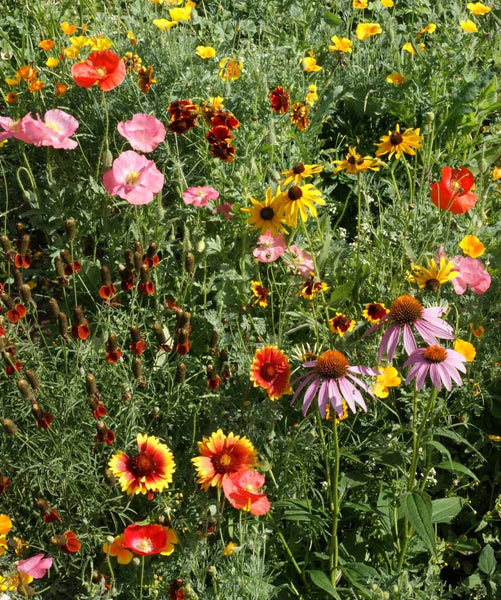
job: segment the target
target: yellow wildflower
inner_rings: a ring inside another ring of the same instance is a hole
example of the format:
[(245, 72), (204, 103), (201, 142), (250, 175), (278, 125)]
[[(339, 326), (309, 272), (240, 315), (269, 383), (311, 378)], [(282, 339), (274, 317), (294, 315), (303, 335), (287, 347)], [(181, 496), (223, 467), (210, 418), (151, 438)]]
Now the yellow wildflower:
[(382, 30), (381, 26), (377, 23), (361, 23), (357, 25), (356, 32), (356, 36), (360, 41), (364, 41), (370, 37), (376, 35), (381, 34)]
[(74, 33), (77, 29), (76, 25), (70, 24), (66, 21), (64, 21), (60, 26), (62, 30), (65, 35), (70, 35)]
[(317, 93), (317, 86), (313, 84), (309, 86), (305, 101), (307, 105), (314, 106), (317, 100), (318, 102), (319, 97)]
[(241, 61), (232, 59), (227, 56), (220, 61), (219, 65), (220, 69), (219, 74), (220, 79), (224, 81), (233, 81), (237, 79), (241, 76), (243, 65)]
[(323, 69), (321, 66), (317, 65), (316, 60), (314, 57), (306, 57), (302, 59), (301, 60), (304, 71), (309, 72), (316, 72)]
[(460, 21), (460, 25), (464, 32), (471, 33), (478, 32), (478, 28), (474, 22), (468, 19), (469, 20), (462, 20)]
[(84, 36), (73, 36), (68, 39), (73, 47), (79, 50), (84, 47), (90, 44), (90, 39)]
[[(410, 42), (408, 42), (401, 48), (411, 54), (416, 54), (415, 48), (413, 44)], [(421, 52), (425, 51), (425, 45), (422, 43), (418, 43), (418, 47)]]
[(478, 16), (486, 14), (491, 11), (491, 8), (485, 5), (481, 2), (468, 2), (467, 7), (471, 13)]
[(102, 51), (110, 48), (114, 45), (111, 40), (103, 36), (96, 36), (90, 38), (89, 43), (93, 51)]
[(200, 45), (196, 47), (196, 53), (200, 58), (205, 59), (214, 58), (216, 55), (216, 51), (213, 47), (209, 46), (204, 46)]
[(495, 181), (501, 179), (501, 167), (494, 167), (492, 173), (492, 177), (493, 181)]
[(364, 9), (368, 7), (368, 0), (353, 0), (353, 8), (358, 9)]
[(388, 75), (387, 75), (386, 79), (387, 83), (395, 85), (400, 85), (404, 83), (408, 79), (397, 72), (394, 72)]
[(477, 237), (473, 235), (467, 235), (460, 241), (459, 245), (463, 251), (463, 253), (472, 258), (476, 258), (482, 255), (485, 251), (485, 247), (481, 241)]
[(461, 354), (465, 357), (467, 362), (471, 362), (475, 358), (476, 352), (475, 347), (469, 342), (457, 338), (454, 342), (453, 347), (455, 351)]
[(238, 548), (237, 544), (233, 542), (229, 542), (225, 547), (222, 552), (223, 556), (230, 556), (234, 554), (237, 550), (236, 549)]
[(394, 6), (394, 4), (393, 0), (381, 0), (381, 4), (383, 7), (387, 7), (390, 8)]
[(190, 0), (188, 0), (183, 8), (175, 8), (169, 9), (170, 18), (174, 21), (190, 20), (192, 10), (195, 5), (195, 3)]
[(152, 24), (162, 31), (167, 31), (175, 25), (177, 25), (177, 21), (170, 21), (166, 19), (154, 19)]
[(379, 398), (386, 398), (389, 394), (389, 387), (398, 387), (401, 382), (401, 378), (399, 377), (397, 369), (392, 366), (385, 366), (387, 367), (378, 366), (378, 370), (383, 374), (377, 376), (375, 385), (370, 389), (374, 395)]
[(46, 66), (50, 68), (54, 68), (57, 67), (60, 61), (57, 58), (53, 57), (49, 57), (46, 62)]
[(340, 37), (335, 35), (330, 38), (334, 45), (328, 45), (328, 50), (331, 52), (335, 52), (335, 51), (347, 53), (352, 53), (352, 46), (353, 42), (349, 39), (344, 37)]

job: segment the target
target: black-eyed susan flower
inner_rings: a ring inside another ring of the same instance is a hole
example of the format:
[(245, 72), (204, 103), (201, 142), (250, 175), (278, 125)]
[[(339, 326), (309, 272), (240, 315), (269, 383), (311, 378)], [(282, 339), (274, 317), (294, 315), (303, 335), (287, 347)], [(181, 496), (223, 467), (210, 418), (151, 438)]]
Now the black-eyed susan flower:
[(353, 42), (347, 38), (335, 35), (331, 37), (332, 45), (328, 45), (328, 51), (333, 52), (352, 53), (352, 48)]
[(378, 171), (383, 164), (379, 159), (368, 156), (363, 156), (357, 153), (356, 147), (349, 147), (345, 160), (335, 160), (332, 164), (337, 165), (334, 172), (336, 173), (344, 170), (349, 174), (359, 175), (358, 174), (369, 170)]
[(363, 311), (363, 316), (369, 323), (374, 324), (389, 313), (389, 311), (383, 303), (368, 303)]
[(379, 148), (375, 153), (377, 157), (389, 154), (388, 158), (390, 161), (394, 154), (398, 160), (401, 157), (402, 153), (406, 153), (410, 155), (415, 155), (414, 149), (420, 149), (423, 137), (419, 135), (420, 129), (406, 129), (402, 134), (398, 123), (394, 131), (389, 131), (388, 135), (380, 137), (381, 143), (376, 144)]
[(413, 272), (408, 278), (410, 282), (418, 284), (420, 288), (435, 292), (445, 283), (458, 276), (459, 272), (453, 269), (453, 262), (442, 256), (439, 264), (432, 258), (429, 263), (429, 268), (418, 265), (410, 265)]
[(328, 321), (330, 330), (333, 334), (336, 334), (342, 337), (348, 332), (353, 330), (356, 324), (356, 321), (347, 317), (346, 315), (337, 312), (335, 316)]
[(223, 480), (233, 473), (244, 470), (251, 469), (257, 466), (257, 452), (249, 439), (245, 436), (241, 437), (231, 432), (226, 436), (220, 428), (208, 438), (204, 438), (198, 445), (200, 456), (191, 459), (197, 471), (197, 482), (205, 492), (211, 487), (222, 487)]
[(286, 176), (280, 184), (285, 187), (292, 183), (298, 187), (303, 179), (311, 177), (315, 174), (322, 172), (324, 168), (322, 165), (314, 164), (303, 164), (301, 161), (293, 165), (292, 169), (282, 171), (281, 174)]
[(310, 123), (308, 116), (309, 112), (309, 108), (305, 104), (301, 102), (297, 102), (291, 106), (291, 110), (289, 116), (291, 123), (296, 126), (296, 128), (302, 131), (306, 130)]
[(272, 235), (277, 236), (281, 232), (287, 234), (288, 232), (283, 223), (285, 217), (282, 202), (278, 194), (272, 195), (271, 186), (266, 191), (265, 201), (259, 201), (251, 197), (250, 200), (253, 206), (249, 208), (242, 208), (241, 211), (249, 214), (248, 224), (255, 230), (260, 228), (260, 233), (264, 234), (268, 229)]
[(267, 393), (270, 400), (276, 400), (289, 391), (289, 387), (290, 367), (288, 357), (277, 346), (266, 346), (256, 351), (251, 367), (250, 374), (250, 379), (253, 383), (255, 387), (263, 388)]
[(311, 184), (306, 184), (302, 186), (295, 185), (281, 192), (279, 187), (278, 198), (282, 205), (285, 217), (286, 224), (295, 227), (297, 226), (298, 214), (303, 222), (307, 222), (308, 214), (315, 219), (317, 215), (316, 205), (325, 205), (325, 201), (322, 197), (322, 193)]
[(251, 291), (255, 299), (252, 303), (254, 306), (257, 305), (264, 308), (268, 307), (268, 300), (269, 290), (259, 281), (251, 281)]
[(168, 447), (155, 437), (139, 433), (137, 439), (138, 453), (130, 457), (122, 451), (115, 452), (108, 464), (114, 476), (118, 478), (123, 492), (132, 495), (160, 492), (166, 489), (171, 482), (175, 468), (174, 458)]

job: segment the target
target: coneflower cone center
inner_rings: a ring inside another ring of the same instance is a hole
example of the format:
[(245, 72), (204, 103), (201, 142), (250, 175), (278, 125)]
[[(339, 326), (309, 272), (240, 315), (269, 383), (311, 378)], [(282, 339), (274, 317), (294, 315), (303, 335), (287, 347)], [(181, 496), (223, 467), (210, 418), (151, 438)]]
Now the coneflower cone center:
[(349, 363), (346, 357), (340, 351), (329, 350), (321, 355), (317, 360), (315, 368), (316, 373), (323, 378), (336, 379), (344, 377), (348, 371)]
[(396, 131), (390, 135), (390, 143), (395, 146), (396, 146), (402, 143), (403, 139), (403, 137), (401, 133)]
[(277, 372), (276, 368), (271, 364), (269, 363), (265, 363), (261, 366), (260, 373), (261, 376), (264, 380), (269, 381), (273, 380), (277, 373)]
[(215, 470), (219, 474), (225, 474), (229, 472), (234, 472), (235, 468), (233, 464), (233, 457), (229, 454), (225, 452), (224, 454), (218, 455), (213, 456), (211, 460)]
[(260, 214), (261, 219), (266, 221), (267, 220), (273, 220), (274, 214), (274, 210), (270, 207), (265, 207), (261, 209)]
[(304, 172), (305, 170), (304, 164), (302, 163), (296, 163), (293, 167), (293, 169), (292, 169), (295, 174), (300, 174)]
[(444, 348), (440, 346), (436, 345), (432, 345), (425, 349), (423, 356), (426, 360), (431, 363), (439, 363), (443, 362), (446, 358), (446, 352)]
[(393, 321), (399, 325), (412, 324), (416, 322), (421, 317), (423, 310), (421, 303), (411, 296), (407, 295), (403, 295), (396, 299), (393, 303), (390, 310), (390, 316)]
[(288, 191), (288, 197), (291, 201), (295, 201), (300, 199), (303, 195), (303, 193), (300, 187), (298, 186), (292, 186)]
[(130, 469), (136, 477), (142, 477), (150, 475), (155, 472), (156, 468), (156, 464), (152, 457), (144, 453), (140, 453), (130, 458)]

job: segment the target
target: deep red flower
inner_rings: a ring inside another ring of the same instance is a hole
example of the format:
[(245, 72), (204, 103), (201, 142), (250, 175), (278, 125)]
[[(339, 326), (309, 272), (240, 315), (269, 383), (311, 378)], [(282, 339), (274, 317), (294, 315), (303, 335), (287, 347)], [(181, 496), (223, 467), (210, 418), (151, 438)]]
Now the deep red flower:
[(108, 302), (115, 296), (116, 292), (116, 288), (114, 284), (110, 283), (109, 285), (102, 285), (99, 290), (99, 297)]
[(141, 356), (143, 352), (148, 346), (144, 340), (142, 339), (141, 339), (137, 342), (131, 342), (129, 346), (130, 349), (132, 353), (138, 356)]
[(37, 427), (45, 430), (49, 429), (54, 417), (51, 413), (45, 412), (42, 411), (39, 415), (35, 415)]
[(29, 268), (31, 264), (31, 256), (28, 254), (21, 255), (23, 254), (16, 253), (14, 257), (14, 263), (15, 267), (20, 268)]
[(14, 360), (13, 365), (11, 364), (7, 364), (5, 368), (5, 371), (7, 375), (13, 375), (16, 369), (19, 373), (22, 369), (24, 365), (18, 360)]
[(124, 63), (117, 54), (110, 50), (105, 50), (101, 51), (95, 51), (90, 54), (85, 62), (76, 63), (72, 67), (71, 71), (73, 79), (78, 86), (89, 88), (97, 83), (102, 91), (109, 91), (115, 88), (124, 80), (126, 73), (126, 68)]
[(165, 528), (160, 525), (154, 524), (149, 525), (131, 524), (124, 531), (124, 539), (123, 546), (131, 550), (136, 554), (143, 556), (158, 554), (163, 550), (167, 542), (167, 534)]
[(69, 276), (79, 272), (83, 269), (82, 268), (81, 264), (77, 261), (73, 261), (72, 263), (64, 265), (64, 269), (65, 275)]
[(81, 543), (74, 532), (69, 530), (63, 534), (64, 542), (60, 547), (61, 551), (67, 554), (75, 553), (79, 551), (81, 547)]
[(85, 318), (84, 321), (81, 325), (74, 324), (71, 328), (71, 334), (74, 339), (78, 339), (85, 340), (90, 336), (90, 329), (88, 323)]
[(129, 291), (133, 289), (134, 285), (134, 279), (135, 278), (131, 277), (130, 278), (122, 280), (120, 285), (123, 292), (124, 291)]
[(217, 158), (225, 162), (233, 162), (235, 157), (236, 152), (236, 148), (224, 142), (219, 143), (210, 145), (209, 150), (212, 155)]
[(25, 317), (27, 313), (25, 306), (22, 304), (16, 304), (15, 307), (7, 312), (7, 315), (11, 323), (16, 323), (21, 319)]
[(271, 103), (271, 107), (273, 111), (279, 114), (284, 114), (288, 111), (289, 107), (289, 90), (284, 90), (282, 86), (277, 86), (274, 90), (270, 92), (269, 97)]
[(149, 270), (157, 266), (160, 260), (158, 254), (156, 254), (151, 257), (146, 254), (143, 257), (143, 265), (147, 267), (148, 269)]
[(477, 201), (477, 195), (470, 191), (474, 183), (474, 176), (469, 170), (463, 167), (459, 169), (454, 169), (445, 166), (442, 170), (442, 181), (431, 184), (431, 199), (434, 205), (443, 210), (449, 211), (455, 214), (461, 214), (467, 212), (473, 208)]
[(11, 481), (8, 477), (4, 476), (0, 476), (0, 495), (7, 492), (8, 487), (11, 483)]
[(117, 363), (121, 358), (122, 356), (122, 352), (120, 348), (116, 348), (115, 350), (110, 350), (106, 351), (106, 353), (105, 358), (108, 363), (113, 364)]
[(225, 125), (216, 125), (211, 128), (206, 135), (206, 138), (209, 144), (213, 145), (223, 143), (229, 144), (233, 140), (233, 136), (229, 127)]
[(61, 518), (55, 509), (51, 508), (48, 508), (48, 510), (43, 512), (41, 510), (41, 514), (44, 522), (48, 523), (55, 522), (62, 522)]
[(143, 282), (139, 282), (138, 285), (138, 289), (141, 293), (149, 295), (153, 295), (155, 292), (155, 287), (153, 281), (149, 281)]
[(240, 123), (236, 117), (229, 111), (220, 111), (212, 117), (211, 122), (211, 126), (224, 126), (234, 130), (239, 127)]
[(193, 103), (189, 100), (179, 100), (171, 103), (168, 108), (171, 117), (171, 121), (183, 119), (196, 119), (199, 114), (199, 109), (197, 105)]

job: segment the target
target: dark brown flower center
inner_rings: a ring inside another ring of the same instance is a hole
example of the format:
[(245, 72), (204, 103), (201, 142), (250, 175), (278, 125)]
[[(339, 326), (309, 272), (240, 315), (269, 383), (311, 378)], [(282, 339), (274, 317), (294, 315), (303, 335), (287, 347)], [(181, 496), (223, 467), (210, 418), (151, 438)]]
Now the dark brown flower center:
[(291, 201), (295, 201), (299, 199), (303, 196), (303, 192), (299, 186), (292, 186), (288, 191), (288, 197)]
[(340, 351), (329, 350), (321, 355), (317, 360), (315, 368), (316, 373), (323, 378), (336, 379), (344, 377), (348, 371), (349, 363), (346, 357)]
[(273, 208), (272, 208), (268, 206), (263, 208), (262, 208), (260, 212), (260, 216), (262, 220), (269, 221), (273, 220), (275, 214)]
[(300, 174), (304, 172), (305, 171), (305, 167), (303, 163), (296, 163), (293, 167), (292, 169), (295, 174)]
[(152, 457), (144, 453), (140, 453), (130, 458), (130, 469), (135, 477), (139, 478), (150, 475), (155, 472), (156, 468), (156, 464)]
[(385, 316), (386, 314), (386, 309), (379, 303), (372, 303), (367, 306), (367, 314), (374, 320), (378, 320)]
[(428, 362), (433, 363), (440, 363), (445, 360), (447, 355), (445, 350), (442, 346), (434, 345), (428, 347), (424, 352), (424, 357)]
[(347, 158), (347, 162), (351, 165), (355, 165), (356, 163), (356, 157), (351, 155)]
[(396, 299), (393, 303), (390, 310), (390, 316), (393, 321), (400, 325), (411, 324), (415, 323), (421, 316), (423, 311), (423, 307), (420, 302), (411, 296), (407, 295), (403, 295)]
[(236, 470), (234, 463), (234, 459), (230, 453), (224, 452), (221, 455), (217, 454), (212, 457), (211, 460), (215, 470), (219, 474), (225, 474), (230, 472), (235, 472)]
[(425, 288), (430, 291), (436, 292), (439, 288), (440, 286), (440, 282), (436, 279), (433, 278), (426, 281)]
[(276, 375), (276, 368), (270, 363), (265, 363), (261, 366), (260, 370), (260, 374), (263, 379), (268, 382), (273, 380)]
[(396, 146), (400, 145), (403, 141), (403, 137), (400, 132), (396, 131), (391, 134), (389, 139), (391, 144), (394, 146)]

